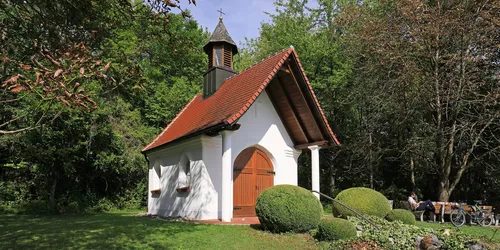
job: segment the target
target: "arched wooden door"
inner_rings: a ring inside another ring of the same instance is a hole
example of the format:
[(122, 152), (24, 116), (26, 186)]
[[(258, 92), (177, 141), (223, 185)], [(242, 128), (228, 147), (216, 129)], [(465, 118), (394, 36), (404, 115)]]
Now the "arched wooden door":
[(274, 185), (274, 173), (272, 163), (265, 153), (256, 148), (252, 147), (244, 150), (239, 154), (234, 163), (233, 182), (233, 217), (256, 216), (255, 209), (255, 202), (259, 194), (265, 189)]

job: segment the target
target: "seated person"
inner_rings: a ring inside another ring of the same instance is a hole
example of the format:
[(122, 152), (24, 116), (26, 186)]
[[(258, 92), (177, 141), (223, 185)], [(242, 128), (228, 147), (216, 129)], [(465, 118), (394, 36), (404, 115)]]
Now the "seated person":
[(428, 210), (434, 213), (435, 212), (435, 208), (433, 204), (430, 200), (427, 200), (423, 202), (422, 201), (417, 203), (417, 197), (415, 193), (416, 192), (411, 192), (409, 199), (408, 197), (408, 202), (410, 203), (412, 210)]

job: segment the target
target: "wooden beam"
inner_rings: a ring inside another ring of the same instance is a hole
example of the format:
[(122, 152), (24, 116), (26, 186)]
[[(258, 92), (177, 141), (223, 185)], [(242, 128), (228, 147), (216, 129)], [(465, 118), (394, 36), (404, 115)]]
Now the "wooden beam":
[(300, 133), (303, 135), (307, 142), (311, 141), (310, 136), (305, 129), (305, 127), (302, 121), (298, 115), (297, 112), (296, 108), (293, 103), (281, 80), (279, 76), (276, 77), (279, 86), (283, 92), (288, 105), (289, 105), (292, 111), (292, 117), (298, 124), (300, 129)]
[(224, 130), (234, 131), (238, 130), (241, 126), (241, 124), (231, 124), (233, 125), (228, 125), (227, 128), (226, 126)]
[(290, 74), (296, 86), (299, 90), (300, 95), (303, 101), (304, 101), (312, 116), (314, 118), (315, 124), (316, 129), (320, 132), (321, 136), (322, 139), (326, 139), (325, 138), (321, 130), (318, 125), (318, 121), (314, 114), (312, 109), (304, 95), (296, 78), (290, 65), (291, 64), (288, 64), (288, 68), (290, 72)]
[(289, 64), (285, 63), (281, 66), (283, 67), (280, 67), (280, 71), (282, 71), (286, 73), (290, 73), (289, 68), (288, 70), (288, 65)]
[(301, 150), (306, 149), (311, 146), (324, 146), (328, 144), (328, 141), (324, 140), (323, 141), (319, 141), (315, 142), (302, 144), (294, 146), (295, 149)]
[[(285, 128), (285, 129), (289, 135), (292, 135), (292, 130), (289, 126), (285, 119), (284, 115), (282, 111), (279, 107), (275, 100), (276, 96), (272, 93), (271, 88), (272, 87), (271, 84), (266, 88), (266, 93), (268, 94), (276, 112), (277, 112), (279, 117), (283, 124)], [(297, 143), (293, 136), (290, 136), (291, 139), (294, 145)], [(273, 83), (276, 84), (278, 83)]]
[(218, 136), (220, 131), (225, 130), (234, 131), (238, 130), (241, 126), (241, 124), (231, 124), (233, 125), (228, 125), (220, 128), (216, 130), (210, 131), (207, 132), (206, 135), (212, 137)]
[(224, 44), (221, 44), (221, 64), (223, 64), (218, 66), (225, 66), (225, 60), (224, 62), (225, 58), (225, 54), (224, 51), (225, 53), (225, 48)]

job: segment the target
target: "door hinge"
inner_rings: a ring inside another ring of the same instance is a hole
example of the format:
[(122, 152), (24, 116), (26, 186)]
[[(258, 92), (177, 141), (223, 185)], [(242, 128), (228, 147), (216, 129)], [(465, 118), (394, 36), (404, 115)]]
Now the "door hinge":
[(241, 210), (241, 207), (236, 206), (232, 208), (234, 209), (232, 210)]
[(274, 171), (267, 171), (267, 173), (275, 175), (277, 173)]

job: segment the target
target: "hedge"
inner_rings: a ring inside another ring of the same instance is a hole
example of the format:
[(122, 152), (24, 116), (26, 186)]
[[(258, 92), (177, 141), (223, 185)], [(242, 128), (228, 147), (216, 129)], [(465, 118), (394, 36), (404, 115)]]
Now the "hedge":
[(318, 226), (318, 230), (316, 234), (316, 238), (320, 240), (327, 241), (331, 241), (349, 239), (356, 237), (357, 233), (356, 226), (355, 228), (354, 224), (347, 220), (339, 218), (333, 218), (331, 219), (322, 219)]
[(277, 233), (288, 232), (305, 232), (309, 230), (317, 228), (323, 214), (322, 206), (318, 199), (309, 191), (301, 187), (290, 185), (278, 185), (266, 189), (258, 196), (256, 203), (256, 212), (262, 226), (266, 230)]
[[(371, 215), (383, 218), (391, 211), (391, 208), (388, 199), (382, 194), (374, 190), (368, 188), (358, 187), (347, 189), (338, 194), (335, 199), (345, 205), (364, 215)], [(340, 205), (336, 203), (333, 203), (332, 210), (333, 214), (339, 216), (346, 218), (346, 217), (355, 215), (354, 213)]]
[(390, 221), (394, 221), (398, 220), (404, 223), (404, 224), (415, 225), (416, 223), (415, 217), (412, 212), (408, 211), (409, 210), (397, 209), (393, 209), (395, 210), (391, 210), (386, 217), (387, 220)]

